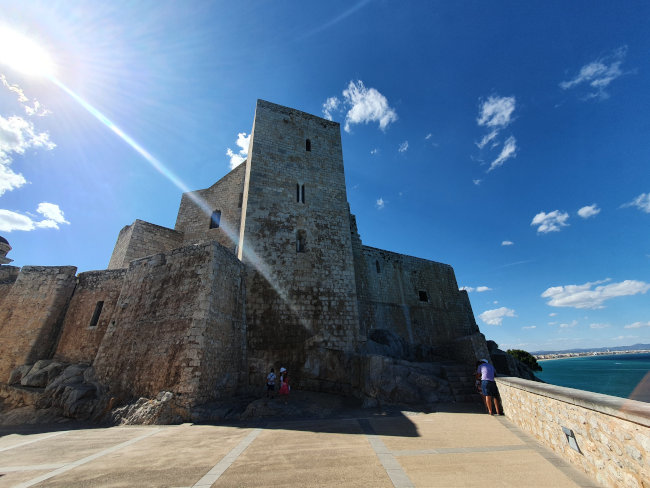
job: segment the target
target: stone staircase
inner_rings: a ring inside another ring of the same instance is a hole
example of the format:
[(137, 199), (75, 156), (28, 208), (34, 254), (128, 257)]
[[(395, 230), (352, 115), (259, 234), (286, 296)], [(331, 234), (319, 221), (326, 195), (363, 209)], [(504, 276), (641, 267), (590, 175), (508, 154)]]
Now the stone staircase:
[(472, 368), (465, 364), (451, 361), (444, 361), (443, 365), (445, 373), (455, 400), (457, 402), (481, 402), (481, 398), (475, 387), (475, 372)]

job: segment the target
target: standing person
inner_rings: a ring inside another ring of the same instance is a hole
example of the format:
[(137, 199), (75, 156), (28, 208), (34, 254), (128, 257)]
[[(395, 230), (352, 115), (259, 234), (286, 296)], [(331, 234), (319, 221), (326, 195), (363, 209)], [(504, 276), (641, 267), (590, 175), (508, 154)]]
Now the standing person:
[(275, 396), (274, 395), (276, 376), (274, 372), (274, 368), (271, 368), (269, 373), (267, 376), (267, 398), (272, 398)]
[(482, 376), (478, 369), (481, 364), (483, 364), (483, 360), (476, 362), (475, 367), (475, 387), (477, 392), (481, 397), (482, 402), (488, 413), (490, 412), (487, 407), (486, 398), (483, 393), (481, 376)]
[(289, 377), (288, 372), (283, 366), (280, 370), (281, 374), (279, 395), (281, 395), (284, 399), (285, 404), (287, 404), (290, 390), (289, 381)]
[(496, 371), (493, 366), (489, 364), (487, 359), (481, 359), (477, 371), (477, 373), (481, 375), (481, 385), (487, 408), (490, 415), (493, 415), (493, 404), (498, 415), (503, 415), (499, 405), (497, 396), (498, 392), (495, 380), (494, 380)]

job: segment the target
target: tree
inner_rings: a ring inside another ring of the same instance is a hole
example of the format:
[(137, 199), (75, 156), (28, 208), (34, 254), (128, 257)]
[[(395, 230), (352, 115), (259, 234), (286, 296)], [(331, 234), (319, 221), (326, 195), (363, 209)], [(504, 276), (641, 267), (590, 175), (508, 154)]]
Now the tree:
[(542, 367), (538, 364), (536, 358), (532, 355), (526, 351), (517, 349), (510, 349), (505, 352), (511, 355), (534, 371), (542, 371)]

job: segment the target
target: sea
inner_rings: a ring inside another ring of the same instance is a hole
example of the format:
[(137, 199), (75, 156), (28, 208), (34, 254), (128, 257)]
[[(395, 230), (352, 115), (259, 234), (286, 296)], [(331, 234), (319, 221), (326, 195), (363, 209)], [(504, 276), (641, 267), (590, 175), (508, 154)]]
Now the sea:
[(646, 402), (650, 403), (650, 353), (639, 353), (637, 354), (620, 354), (579, 357), (537, 361), (544, 371), (534, 373), (547, 383)]

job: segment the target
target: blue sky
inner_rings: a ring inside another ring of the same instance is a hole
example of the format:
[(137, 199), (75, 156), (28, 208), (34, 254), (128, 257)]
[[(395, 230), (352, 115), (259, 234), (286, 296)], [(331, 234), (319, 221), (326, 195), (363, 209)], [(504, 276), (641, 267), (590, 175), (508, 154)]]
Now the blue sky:
[[(82, 271), (106, 268), (120, 228), (138, 219), (173, 228), (182, 191), (207, 188), (244, 157), (258, 97), (341, 122), (348, 198), (365, 244), (453, 265), (460, 286), (467, 288), (480, 330), (503, 347), (535, 350), (624, 345), (650, 341), (650, 35), (647, 28), (650, 6), (647, 2), (439, 2), (347, 1), (171, 2), (0, 1), (0, 35), (23, 35), (47, 51), (55, 68), (44, 77), (43, 63), (17, 41), (1, 42), (0, 55), (0, 234), (9, 240), (15, 265), (75, 265)], [(25, 60), (37, 64), (33, 74), (18, 70)]]

